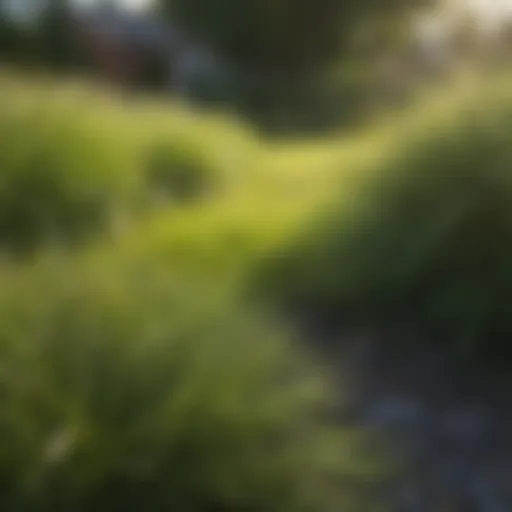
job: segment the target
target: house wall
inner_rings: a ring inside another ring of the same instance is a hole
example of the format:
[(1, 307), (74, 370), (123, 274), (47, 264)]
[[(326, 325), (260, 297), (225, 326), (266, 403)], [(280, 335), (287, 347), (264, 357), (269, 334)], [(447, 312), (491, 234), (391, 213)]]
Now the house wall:
[(98, 27), (93, 20), (78, 20), (76, 29), (81, 45), (95, 70), (101, 77), (112, 83), (123, 86), (154, 85), (164, 87), (168, 90), (188, 94), (201, 82), (214, 82), (227, 73), (222, 65), (208, 49), (188, 41), (174, 33), (173, 27), (169, 27), (170, 38), (160, 37), (156, 42), (152, 35), (152, 25), (145, 26), (147, 38), (140, 38), (140, 33), (133, 36), (108, 31), (103, 27)]
[(80, 44), (92, 67), (102, 78), (113, 84), (125, 86), (133, 85), (141, 71), (143, 67), (145, 58), (144, 54), (136, 47), (118, 38), (113, 34), (105, 33), (97, 30), (83, 22), (78, 22), (76, 32)]

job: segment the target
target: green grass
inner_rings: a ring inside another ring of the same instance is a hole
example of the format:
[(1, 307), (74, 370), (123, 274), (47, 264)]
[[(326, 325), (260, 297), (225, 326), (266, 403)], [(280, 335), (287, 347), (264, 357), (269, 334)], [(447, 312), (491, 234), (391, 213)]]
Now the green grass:
[(48, 256), (30, 267), (10, 268), (0, 271), (0, 329), (1, 377), (0, 506), (7, 510), (178, 510), (225, 510), (316, 511), (335, 510), (338, 505), (355, 506), (358, 501), (351, 482), (363, 482), (373, 475), (371, 466), (355, 454), (359, 435), (338, 429), (325, 418), (333, 402), (323, 377), (316, 373), (282, 331), (235, 303), (225, 288), (173, 274), (168, 268), (129, 258), (113, 258), (108, 255), (72, 262)]
[[(323, 512), (340, 509), (365, 510), (366, 498), (357, 489), (375, 479), (376, 462), (359, 451), (360, 434), (339, 428), (328, 418), (338, 397), (327, 376), (274, 320), (263, 315), (245, 300), (246, 284), (261, 259), (276, 253), (299, 233), (307, 219), (333, 194), (340, 179), (339, 162), (353, 160), (352, 150), (339, 147), (338, 142), (276, 145), (258, 138), (248, 127), (222, 114), (144, 99), (126, 101), (80, 82), (63, 84), (3, 76), (0, 81), (1, 119), (6, 127), (0, 134), (0, 171), (5, 197), (23, 196), (26, 204), (13, 199), (10, 207), (27, 217), (25, 230), (4, 231), (3, 255), (9, 256), (12, 247), (27, 241), (33, 251), (22, 260), (16, 252), (0, 269), (0, 508), (8, 510), (137, 510)], [(177, 164), (212, 185), (208, 193), (182, 201), (154, 202), (155, 183), (148, 171), (148, 155), (163, 145), (172, 178)], [(26, 160), (38, 148), (51, 155), (47, 165), (19, 165), (11, 152)], [(41, 224), (39, 212), (30, 208), (42, 204), (52, 212), (52, 225)], [(81, 241), (78, 251), (54, 247), (53, 242)], [(46, 187), (32, 187), (30, 197), (24, 187), (41, 181)], [(92, 221), (84, 230), (76, 218)], [(7, 216), (0, 206), (0, 227)]]
[(0, 117), (0, 240), (3, 244), (19, 247), (32, 247), (48, 239), (57, 238), (75, 239), (90, 231), (104, 227), (115, 213), (127, 210), (140, 192), (140, 184), (134, 171), (131, 156), (125, 149), (93, 116), (84, 111), (79, 114), (64, 103), (50, 102), (29, 97), (24, 101), (6, 96), (1, 101)]
[(508, 297), (512, 289), (512, 173), (512, 99), (508, 78), (493, 85), (475, 84), (455, 90), (417, 108), (396, 124), (390, 124), (389, 133), (359, 160), (359, 171), (349, 173), (340, 188), (338, 200), (311, 222), (299, 239), (281, 254), (268, 279), (273, 290), (289, 304), (309, 308), (320, 314), (347, 317), (363, 322), (390, 321), (426, 332), (439, 332), (448, 345), (457, 345), (469, 350), (509, 352), (508, 341), (512, 328)]
[[(402, 118), (385, 117), (372, 130), (343, 137), (335, 133), (320, 140), (271, 141), (259, 138), (250, 128), (225, 114), (144, 98), (124, 98), (79, 82), (60, 83), (5, 75), (0, 78), (0, 236), (7, 261), (0, 269), (0, 506), (4, 510), (138, 510), (319, 512), (368, 510), (365, 484), (376, 481), (378, 464), (360, 450), (361, 433), (338, 427), (328, 417), (340, 394), (330, 386), (325, 366), (317, 364), (276, 321), (275, 303), (365, 324), (383, 321), (443, 332), (442, 341), (482, 353), (489, 348), (507, 350), (512, 328), (509, 296), (512, 290), (512, 100), (508, 79), (493, 86), (474, 83), (422, 104)], [(57, 250), (48, 257), (48, 246), (80, 238), (80, 250)], [(163, 202), (153, 200), (161, 178), (170, 191)], [(155, 178), (150, 165), (156, 148), (163, 171)], [(21, 244), (33, 250), (24, 260), (9, 250)], [(264, 302), (251, 301), (254, 283)]]

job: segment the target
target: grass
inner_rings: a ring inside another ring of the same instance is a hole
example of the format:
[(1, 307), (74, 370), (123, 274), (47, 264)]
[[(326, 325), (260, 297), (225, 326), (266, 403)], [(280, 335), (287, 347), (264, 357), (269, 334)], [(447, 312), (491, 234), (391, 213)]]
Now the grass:
[(508, 341), (512, 328), (507, 297), (512, 289), (511, 245), (512, 223), (511, 142), (512, 97), (509, 92), (510, 79), (503, 78), (492, 85), (479, 83), (469, 84), (418, 107), (396, 125), (390, 124), (389, 134), (359, 161), (359, 171), (346, 175), (337, 201), (311, 222), (310, 226), (281, 256), (268, 278), (275, 293), (281, 296), (288, 305), (313, 310), (335, 322), (337, 317), (365, 322), (390, 322), (424, 333), (434, 333), (448, 345), (480, 354), (499, 354), (499, 358), (510, 351)]
[(0, 311), (1, 394), (0, 505), (7, 510), (127, 510), (227, 510), (324, 511), (343, 503), (353, 507), (358, 500), (351, 483), (371, 478), (372, 467), (346, 450), (355, 450), (360, 437), (348, 431), (341, 431), (325, 418), (332, 405), (324, 380), (280, 331), (232, 301), (226, 289), (173, 274), (167, 268), (137, 260), (95, 256), (70, 262), (46, 256), (33, 265), (1, 272)]
[[(6, 194), (25, 194), (22, 184), (44, 178), (52, 194), (34, 188), (29, 204), (45, 203), (58, 220), (50, 228), (39, 225), (37, 212), (30, 219), (31, 252), (22, 258), (6, 244), (2, 254), (11, 257), (0, 269), (0, 398), (2, 413), (0, 417), (0, 508), (11, 510), (186, 510), (293, 511), (365, 510), (366, 500), (357, 490), (376, 477), (374, 462), (359, 452), (360, 434), (336, 426), (329, 418), (336, 399), (327, 378), (277, 324), (245, 300), (246, 283), (256, 265), (295, 237), (308, 217), (331, 196), (339, 179), (339, 160), (352, 158), (337, 142), (275, 145), (261, 139), (239, 122), (214, 112), (197, 112), (189, 106), (155, 103), (151, 99), (126, 100), (78, 83), (59, 84), (8, 77), (0, 79), (1, 104), (9, 107), (15, 121), (44, 109), (39, 126), (26, 119), (25, 129), (0, 133), (0, 146), (17, 148), (24, 157), (37, 144), (54, 156), (45, 170), (36, 164), (21, 167), (0, 155), (0, 172)], [(171, 162), (192, 162), (193, 171), (215, 183), (210, 193), (189, 201), (153, 202), (154, 185), (147, 173), (148, 153), (160, 144), (169, 145)], [(92, 231), (73, 233), (83, 242), (74, 250), (54, 248), (68, 242), (67, 221), (82, 212), (83, 199), (70, 192), (76, 188), (87, 197), (97, 183), (107, 216)], [(76, 152), (75, 145), (89, 125), (98, 128), (98, 146), (86, 145)], [(14, 228), (5, 239), (16, 245), (20, 231)], [(112, 147), (103, 165), (101, 147)], [(24, 216), (28, 208), (13, 200)], [(77, 131), (64, 129), (70, 119)], [(56, 137), (47, 127), (60, 126)], [(118, 147), (121, 160), (114, 159)]]
[(91, 116), (84, 113), (80, 117), (64, 104), (51, 103), (30, 98), (24, 102), (11, 101), (8, 97), (3, 99), (0, 120), (0, 239), (3, 244), (15, 246), (34, 246), (48, 238), (57, 237), (75, 238), (88, 231), (95, 230), (108, 223), (109, 218), (114, 212), (127, 209), (138, 193), (140, 185), (134, 172), (129, 153)]
[[(466, 87), (419, 106), (402, 118), (386, 117), (370, 130), (348, 136), (335, 133), (319, 140), (270, 140), (261, 138), (251, 128), (226, 114), (145, 98), (124, 98), (79, 82), (60, 83), (10, 76), (0, 76), (0, 118), (6, 127), (0, 134), (0, 197), (8, 198), (0, 207), (0, 228), (6, 220), (6, 205), (23, 215), (30, 230), (4, 229), (2, 254), (12, 261), (0, 269), (0, 403), (0, 509), (124, 510), (128, 507), (147, 510), (319, 511), (366, 510), (366, 484), (375, 482), (377, 465), (359, 450), (360, 434), (332, 424), (329, 415), (339, 393), (332, 394), (326, 370), (297, 346), (276, 320), (276, 304), (364, 323), (387, 321), (413, 324), (423, 332), (440, 327), (447, 345), (473, 349), (504, 348), (512, 331), (508, 298), (512, 289), (510, 147), (512, 104), (507, 85)], [(156, 147), (162, 171), (157, 176), (172, 193), (155, 202), (155, 189), (162, 188), (149, 167)], [(19, 165), (36, 147), (51, 155), (47, 165)], [(22, 258), (9, 250), (21, 234), (30, 240), (32, 252)], [(57, 250), (49, 261), (46, 252), (71, 240), (81, 240), (77, 250)], [(52, 211), (52, 223), (43, 223), (36, 203)], [(85, 230), (75, 219), (94, 220), (97, 210), (103, 214)], [(251, 301), (254, 282), (263, 301)]]
[[(362, 485), (375, 481), (375, 468), (358, 449), (359, 435), (332, 425), (328, 418), (333, 397), (326, 374), (319, 376), (310, 354), (304, 354), (275, 323), (275, 303), (366, 323), (390, 319), (399, 324), (412, 322), (424, 332), (438, 325), (450, 332), (446, 344), (462, 341), (465, 347), (503, 346), (511, 332), (508, 296), (512, 286), (510, 259), (510, 125), (512, 106), (507, 87), (467, 88), (419, 106), (403, 118), (385, 118), (371, 130), (349, 136), (334, 133), (319, 140), (265, 140), (232, 116), (147, 98), (124, 98), (87, 85), (1, 76), (0, 120), (16, 121), (1, 132), (0, 197), (11, 198), (0, 207), (0, 227), (7, 217), (5, 204), (29, 217), (28, 230), (3, 231), (5, 256), (21, 234), (31, 241), (32, 253), (23, 259), (16, 252), (0, 271), (0, 329), (1, 373), (0, 509), (124, 510), (128, 506), (148, 510), (318, 511), (359, 510)], [(155, 181), (147, 166), (154, 149), (164, 148), (164, 180), (174, 192), (155, 202)], [(46, 186), (30, 188), (29, 205), (42, 204), (53, 212), (50, 226), (17, 198), (40, 179)], [(20, 165), (11, 153), (27, 157), (36, 147), (51, 155), (48, 166)], [(46, 259), (48, 249), (69, 242), (68, 222), (72, 220), (72, 237), (81, 239), (78, 250), (56, 251), (58, 260)], [(174, 196), (187, 169), (199, 188), (179, 202)], [(90, 211), (105, 213), (86, 230), (73, 219), (94, 219)], [(249, 301), (255, 280), (265, 302)], [(36, 124), (33, 113), (44, 111)], [(500, 342), (488, 342), (497, 333)]]

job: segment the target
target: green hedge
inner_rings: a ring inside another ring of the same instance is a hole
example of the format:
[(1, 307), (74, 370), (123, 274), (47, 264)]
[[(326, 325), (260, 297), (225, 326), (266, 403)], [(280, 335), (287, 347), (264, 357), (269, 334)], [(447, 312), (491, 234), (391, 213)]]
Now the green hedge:
[(343, 314), (368, 321), (379, 318), (444, 332), (451, 341), (481, 348), (503, 348), (512, 332), (512, 312), (509, 298), (512, 291), (512, 100), (507, 81), (505, 86), (485, 87), (454, 95), (414, 112), (378, 159), (360, 171), (360, 176), (347, 182), (342, 201), (312, 226), (310, 231), (271, 267), (273, 289), (289, 304), (300, 305), (338, 317)]

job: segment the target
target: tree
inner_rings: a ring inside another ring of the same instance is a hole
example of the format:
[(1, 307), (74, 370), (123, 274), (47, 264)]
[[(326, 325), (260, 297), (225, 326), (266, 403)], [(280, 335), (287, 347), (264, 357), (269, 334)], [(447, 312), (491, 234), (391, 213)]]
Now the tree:
[(218, 50), (223, 56), (241, 67), (247, 67), (286, 71), (310, 70), (325, 63), (340, 53), (349, 49), (354, 35), (361, 26), (370, 21), (388, 19), (410, 7), (425, 3), (429, 0), (161, 0), (163, 8), (171, 18), (184, 26)]
[(51, 66), (61, 68), (70, 66), (73, 62), (76, 56), (75, 41), (72, 30), (72, 15), (69, 0), (48, 0), (45, 8), (39, 21), (39, 36), (43, 59), (48, 62)]
[(0, 59), (13, 62), (27, 62), (31, 60), (35, 57), (37, 46), (33, 31), (27, 26), (13, 19), (7, 15), (0, 15)]

